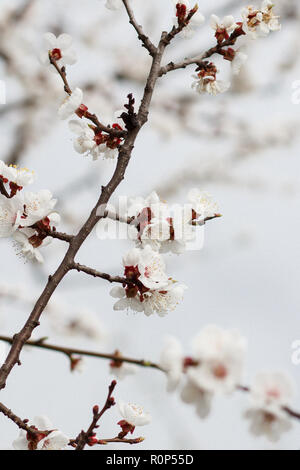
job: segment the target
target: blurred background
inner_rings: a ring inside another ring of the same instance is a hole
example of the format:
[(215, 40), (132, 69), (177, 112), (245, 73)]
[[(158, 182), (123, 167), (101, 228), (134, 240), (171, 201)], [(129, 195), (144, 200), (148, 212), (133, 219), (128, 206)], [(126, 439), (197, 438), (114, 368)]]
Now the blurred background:
[[(124, 355), (158, 361), (165, 335), (172, 334), (179, 338), (188, 353), (194, 333), (210, 323), (237, 328), (248, 338), (249, 344), (244, 381), (248, 385), (257, 371), (284, 370), (300, 385), (300, 368), (291, 363), (292, 341), (300, 339), (299, 316), (299, 228), (299, 149), (300, 106), (292, 103), (293, 83), (300, 79), (300, 6), (298, 0), (276, 0), (282, 20), (282, 31), (242, 45), (249, 58), (240, 75), (233, 79), (230, 92), (216, 97), (197, 95), (191, 88), (193, 67), (172, 73), (160, 80), (155, 93), (150, 120), (139, 136), (125, 180), (113, 196), (146, 196), (154, 189), (168, 202), (184, 203), (189, 188), (196, 187), (211, 193), (218, 202), (223, 217), (206, 224), (204, 249), (179, 256), (166, 256), (169, 274), (188, 285), (184, 302), (164, 318), (114, 311), (109, 285), (104, 281), (75, 273), (69, 274), (58, 288), (33, 337), (48, 336), (49, 342), (111, 353), (118, 348)], [(116, 162), (86, 159), (74, 151), (67, 122), (58, 120), (57, 109), (63, 97), (62, 84), (58, 77), (41, 66), (38, 57), (44, 32), (72, 34), (79, 61), (67, 70), (71, 87), (79, 86), (85, 93), (85, 104), (108, 123), (114, 112), (122, 107), (131, 91), (139, 102), (150, 61), (146, 50), (141, 48), (124, 12), (110, 12), (101, 0), (31, 0), (0, 0), (0, 79), (6, 83), (7, 101), (0, 106), (0, 158), (6, 162), (28, 167), (38, 174), (32, 190), (49, 188), (58, 200), (57, 208), (62, 217), (60, 230), (75, 234), (97, 200), (101, 185), (108, 181)], [(140, 449), (300, 449), (300, 424), (295, 421), (293, 429), (276, 444), (251, 436), (243, 414), (247, 408), (247, 396), (237, 393), (228, 398), (216, 398), (208, 419), (200, 420), (191, 406), (182, 403), (178, 395), (165, 392), (166, 379), (159, 371), (139, 369), (137, 374), (118, 382), (115, 397), (141, 404), (152, 414), (153, 423), (135, 434), (146, 436)], [(22, 367), (14, 368), (0, 399), (25, 419), (45, 413), (67, 436), (74, 437), (90, 422), (92, 405), (103, 402), (111, 376), (107, 361), (86, 358), (82, 373), (70, 373), (67, 358), (57, 353), (27, 348), (22, 354)], [(0, 334), (12, 335), (22, 327), (47, 279), (59, 264), (66, 250), (65, 244), (57, 240), (43, 250), (46, 261), (42, 266), (17, 258), (12, 242), (0, 240), (1, 271), (0, 286)], [(166, 62), (199, 53), (214, 44), (213, 33), (209, 26), (209, 14), (233, 14), (238, 21), (243, 1), (217, 0), (201, 0), (198, 6), (208, 20), (192, 40), (176, 39), (167, 52)], [(122, 274), (121, 257), (132, 245), (129, 241), (101, 240), (93, 233), (81, 249), (76, 261), (113, 274)], [(133, 0), (136, 16), (156, 42), (162, 30), (171, 28), (174, 14), (171, 0)], [(18, 432), (16, 425), (0, 415), (1, 449), (9, 449)], [(118, 411), (114, 409), (104, 417), (100, 431), (107, 438), (117, 434)], [(222, 79), (229, 79), (230, 63), (216, 59)], [(300, 386), (293, 406), (300, 411)]]

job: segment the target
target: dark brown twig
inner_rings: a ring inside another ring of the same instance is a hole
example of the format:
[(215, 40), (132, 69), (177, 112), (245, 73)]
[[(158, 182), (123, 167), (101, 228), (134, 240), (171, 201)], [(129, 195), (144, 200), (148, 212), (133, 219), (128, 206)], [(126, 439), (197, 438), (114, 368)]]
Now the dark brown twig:
[[(126, 135), (126, 131), (119, 130), (106, 126), (101, 123), (96, 115), (87, 111), (84, 113), (84, 117), (94, 123), (98, 130), (109, 134), (115, 137), (122, 137)], [(67, 79), (66, 68), (64, 67), (59, 67), (56, 60), (52, 56), (50, 51), (49, 56), (49, 60), (56, 70), (60, 76), (63, 82), (64, 86), (64, 90), (69, 96), (72, 95), (72, 89), (71, 89)]]
[[(14, 337), (11, 348), (5, 361), (0, 370), (0, 390), (5, 387), (7, 378), (15, 365), (19, 363), (21, 351), (24, 345), (30, 338), (33, 331), (39, 324), (40, 318), (52, 295), (62, 280), (70, 270), (74, 269), (74, 259), (83, 244), (99, 221), (103, 217), (98, 215), (98, 209), (105, 206), (109, 201), (112, 195), (123, 180), (133, 151), (136, 139), (141, 129), (146, 123), (148, 119), (149, 109), (157, 81), (160, 75), (162, 58), (166, 48), (170, 41), (167, 33), (162, 33), (161, 38), (152, 59), (152, 63), (146, 83), (140, 106), (137, 115), (136, 126), (126, 133), (123, 144), (119, 147), (118, 160), (115, 170), (110, 180), (106, 185), (102, 187), (101, 193), (97, 202), (86, 221), (76, 236), (70, 241), (68, 250), (60, 265), (52, 276), (49, 276), (48, 281), (26, 322), (23, 327)], [(65, 86), (67, 86), (65, 71), (63, 73), (62, 78)], [(103, 130), (112, 134), (112, 129)]]
[(212, 56), (212, 55), (220, 53), (224, 48), (224, 47), (228, 47), (234, 45), (237, 38), (233, 33), (228, 40), (226, 40), (220, 44), (217, 44), (201, 54), (200, 55), (185, 59), (177, 63), (171, 62), (165, 66), (161, 67), (159, 74), (160, 77), (168, 73), (168, 72), (173, 71), (180, 69), (184, 69), (190, 65), (198, 65), (204, 60)]
[(27, 424), (27, 420), (23, 420), (16, 415), (8, 408), (4, 405), (5, 404), (0, 403), (0, 412), (6, 416), (6, 417), (12, 421), (21, 429), (34, 436), (36, 432), (37, 431)]
[(75, 441), (77, 445), (76, 446), (77, 451), (83, 450), (86, 445), (89, 444), (89, 440), (94, 436), (94, 432), (98, 427), (98, 423), (101, 418), (106, 411), (116, 404), (112, 395), (117, 383), (114, 379), (110, 384), (106, 401), (101, 411), (99, 413), (99, 407), (95, 406), (93, 409), (93, 419), (91, 424), (86, 432), (82, 431), (76, 439)]
[[(112, 361), (117, 361), (120, 363), (127, 363), (132, 364), (143, 367), (156, 369), (163, 371), (163, 369), (157, 364), (150, 361), (130, 358), (116, 354), (108, 354), (75, 348), (66, 347), (50, 344), (45, 342), (47, 338), (42, 338), (37, 340), (30, 340), (26, 342), (26, 346), (30, 346), (61, 353), (66, 355), (69, 359), (70, 358), (75, 355), (78, 356), (84, 356), (97, 358), (104, 359)], [(14, 343), (13, 342), (13, 337), (1, 335), (0, 337), (0, 341), (4, 341), (10, 344)]]
[(73, 235), (65, 234), (67, 233), (58, 232), (55, 230), (49, 230), (45, 231), (45, 233), (46, 235), (51, 237), (55, 239), (58, 239), (62, 241), (69, 243), (73, 240), (74, 236)]
[(145, 34), (141, 25), (138, 24), (136, 20), (132, 9), (130, 5), (128, 0), (122, 0), (125, 8), (127, 12), (129, 19), (129, 23), (133, 26), (137, 33), (138, 37), (138, 39), (142, 42), (143, 46), (144, 47), (148, 50), (149, 54), (153, 57), (156, 53), (157, 49), (151, 41)]
[(109, 443), (117, 443), (134, 444), (138, 444), (144, 441), (144, 439), (145, 438), (141, 437), (130, 439), (122, 438), (114, 437), (116, 438), (104, 439), (98, 440), (97, 444), (104, 445), (108, 444)]
[(116, 276), (112, 276), (106, 273), (103, 273), (96, 270), (92, 268), (74, 262), (71, 266), (71, 269), (76, 270), (92, 276), (94, 277), (101, 278), (110, 282), (110, 283), (117, 282), (115, 283), (128, 284), (132, 284), (132, 281), (129, 280), (124, 277)]

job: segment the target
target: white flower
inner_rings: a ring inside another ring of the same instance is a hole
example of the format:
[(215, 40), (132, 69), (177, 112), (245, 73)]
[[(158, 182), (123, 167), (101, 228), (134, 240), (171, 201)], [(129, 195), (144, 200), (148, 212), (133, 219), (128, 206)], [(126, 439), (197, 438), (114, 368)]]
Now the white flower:
[(140, 260), (140, 250), (137, 248), (133, 248), (124, 255), (122, 260), (124, 268), (132, 266), (133, 267), (137, 267), (138, 264)]
[(118, 300), (114, 305), (114, 307), (113, 307), (115, 311), (125, 310), (129, 309), (135, 312), (140, 312), (144, 311), (143, 304), (139, 298), (135, 296), (136, 297), (127, 297), (126, 295), (126, 291), (125, 289), (121, 287), (116, 286), (111, 289), (110, 294), (112, 297), (118, 299)]
[(34, 173), (26, 168), (20, 168), (15, 165), (8, 166), (4, 162), (0, 160), (0, 179), (6, 179), (10, 182), (15, 183), (17, 186), (22, 188), (27, 185), (32, 183), (35, 178)]
[(149, 291), (144, 294), (143, 309), (146, 316), (149, 316), (156, 313), (160, 316), (164, 316), (171, 311), (175, 310), (178, 304), (183, 300), (184, 292), (187, 287), (183, 284), (177, 283), (176, 281), (170, 280), (169, 285), (159, 290)]
[(24, 207), (21, 224), (23, 226), (29, 227), (37, 222), (42, 220), (48, 216), (52, 213), (57, 201), (56, 199), (53, 199), (52, 194), (49, 190), (41, 190), (37, 193), (29, 192), (22, 193), (23, 201), (23, 207)]
[(79, 108), (82, 103), (83, 99), (83, 93), (81, 89), (79, 88), (75, 88), (75, 89), (70, 96), (69, 94), (62, 103), (58, 111), (58, 116), (63, 120), (68, 118), (73, 115), (78, 108)]
[[(196, 31), (197, 27), (201, 26), (205, 22), (205, 18), (198, 8), (192, 17), (187, 25), (183, 29), (178, 36), (187, 39), (193, 37)], [(178, 27), (178, 22), (180, 19), (177, 14), (177, 10), (176, 6), (179, 5), (183, 6), (184, 17), (185, 19), (194, 5), (192, 7), (188, 0), (173, 0), (175, 5), (175, 9), (176, 17), (174, 17), (174, 25)]]
[[(165, 272), (165, 264), (159, 253), (153, 250), (149, 245), (142, 249), (134, 248), (127, 253), (123, 258), (123, 264), (125, 268), (125, 276), (132, 278), (131, 268), (135, 268), (134, 276), (148, 289), (159, 289), (165, 287), (168, 283), (168, 278)], [(130, 276), (128, 276), (128, 272), (130, 272)]]
[(168, 278), (165, 272), (165, 264), (160, 254), (155, 251), (148, 245), (140, 251), (140, 258), (137, 266), (140, 274), (139, 281), (146, 287), (150, 289), (160, 289), (168, 285)]
[[(17, 248), (18, 254), (30, 260), (36, 261), (43, 264), (44, 259), (40, 252), (38, 248), (34, 246), (35, 244), (31, 237), (35, 237), (36, 231), (29, 228), (21, 229), (16, 231), (13, 235), (14, 240)], [(49, 245), (52, 241), (52, 237), (47, 237), (38, 244), (39, 248)]]
[(279, 16), (274, 15), (273, 9), (274, 5), (270, 0), (264, 0), (261, 6), (261, 10), (256, 10), (254, 7), (250, 6), (242, 10), (243, 26), (244, 31), (253, 39), (256, 39), (257, 37), (264, 36), (268, 35), (270, 31), (278, 31), (282, 28), (279, 22)]
[(113, 10), (115, 11), (121, 9), (121, 8), (123, 4), (122, 0), (106, 0), (106, 4), (105, 5), (107, 9)]
[(44, 34), (44, 51), (40, 55), (40, 59), (43, 64), (51, 68), (51, 70), (55, 71), (54, 67), (51, 64), (49, 58), (49, 52), (53, 57), (57, 63), (60, 67), (68, 65), (73, 65), (76, 61), (76, 52), (71, 48), (72, 44), (72, 37), (67, 34), (62, 34), (57, 37), (52, 33), (48, 32), (49, 33)]
[(121, 415), (127, 423), (128, 423), (134, 427), (137, 426), (143, 426), (150, 423), (151, 421), (151, 417), (149, 413), (143, 411), (143, 409), (138, 405), (122, 402), (124, 401), (120, 401), (116, 404), (118, 404), (118, 408)]
[(269, 30), (266, 32), (273, 31), (277, 31), (281, 30), (281, 26), (279, 22), (279, 16), (274, 15), (274, 14), (273, 10), (274, 6), (273, 2), (269, 0), (265, 0), (262, 2), (261, 11), (263, 16), (262, 21), (264, 26), (265, 24), (264, 29), (265, 27)]
[(165, 264), (160, 254), (156, 251), (152, 249), (150, 245), (147, 245), (143, 248), (135, 248), (129, 251), (123, 258), (124, 272), (126, 279), (130, 282), (124, 287), (114, 287), (110, 293), (113, 297), (119, 299), (114, 306), (114, 310), (119, 310), (130, 309), (137, 312), (144, 312), (147, 316), (156, 313), (163, 317), (169, 311), (175, 309), (176, 305), (182, 300), (184, 291), (186, 287), (168, 278), (165, 272)]
[[(121, 143), (122, 139), (118, 137), (113, 137), (100, 131), (101, 132), (95, 132), (87, 123), (83, 121), (71, 120), (69, 123), (69, 127), (71, 131), (78, 135), (74, 142), (74, 148), (78, 153), (83, 154), (92, 155), (93, 160), (97, 160), (101, 155), (106, 159), (114, 159), (118, 153), (118, 147)], [(122, 126), (117, 122), (117, 118), (111, 127), (117, 130), (122, 130)]]
[(225, 81), (221, 80), (217, 80), (213, 77), (207, 77), (203, 78), (198, 76), (199, 75), (192, 75), (194, 76), (192, 77), (196, 79), (192, 84), (192, 88), (196, 90), (197, 93), (202, 94), (207, 93), (212, 95), (215, 96), (218, 94), (226, 92), (230, 87), (230, 82)]
[[(41, 435), (38, 435), (38, 441), (37, 445), (33, 440), (28, 439), (27, 433), (25, 430), (21, 430), (18, 438), (13, 441), (13, 448), (16, 450), (61, 450), (65, 448), (68, 444), (69, 440), (61, 431), (57, 430), (53, 430), (53, 426), (47, 417), (42, 416), (34, 418), (33, 423), (35, 429), (41, 431)], [(47, 433), (43, 433), (42, 431), (47, 431)]]
[(164, 347), (161, 353), (159, 364), (166, 373), (167, 377), (167, 391), (173, 391), (177, 387), (182, 377), (183, 371), (183, 353), (182, 346), (176, 338), (170, 336), (166, 338)]
[(211, 325), (204, 328), (194, 340), (194, 354), (193, 358), (199, 365), (187, 367), (187, 377), (195, 386), (205, 391), (223, 393), (229, 393), (233, 391), (239, 383), (241, 379), (243, 368), (244, 357), (246, 349), (246, 342), (245, 338), (241, 336), (239, 332), (235, 330), (223, 330), (216, 326)]
[(20, 223), (23, 207), (22, 209), (22, 204), (18, 195), (10, 199), (0, 195), (0, 238), (4, 238), (9, 237), (15, 232)]
[(99, 149), (99, 151), (102, 155), (104, 159), (112, 160), (115, 159), (118, 153), (118, 149), (116, 148), (111, 148), (106, 145), (107, 144), (102, 144)]
[(141, 295), (137, 292), (134, 297), (128, 297), (126, 289), (119, 287), (115, 287), (110, 291), (110, 295), (115, 298), (119, 299), (114, 306), (114, 310), (127, 310), (129, 309), (135, 312), (144, 312), (147, 317), (155, 313), (157, 313), (160, 317), (166, 315), (169, 311), (173, 311), (175, 309), (179, 302), (183, 300), (183, 296), (186, 286), (174, 281), (169, 281), (169, 285), (159, 290), (150, 290)]
[(99, 318), (95, 313), (84, 308), (81, 309), (77, 308), (78, 312), (72, 311), (72, 315), (68, 315), (68, 317), (64, 319), (60, 308), (55, 309), (51, 302), (50, 306), (54, 313), (53, 318), (53, 325), (57, 330), (60, 334), (64, 335), (73, 336), (83, 336), (89, 339), (97, 341), (103, 341), (106, 339), (107, 333), (105, 328)]
[(236, 24), (235, 19), (231, 16), (225, 16), (222, 20), (216, 15), (211, 15), (210, 21), (210, 25), (216, 32), (218, 35), (218, 31), (227, 33), (226, 35), (227, 37), (223, 39), (228, 39), (230, 33), (231, 33), (235, 30), (236, 26)]
[(147, 246), (148, 244), (154, 250), (164, 253), (169, 251), (178, 254), (182, 253), (186, 247), (186, 243), (195, 239), (195, 232), (194, 228), (191, 224), (192, 216), (191, 210), (187, 211), (178, 206), (172, 212), (166, 203), (162, 202), (156, 192), (152, 192), (147, 198), (137, 198), (131, 199), (128, 211), (126, 215), (135, 218), (131, 226), (131, 237), (137, 240), (137, 245)]
[(153, 240), (154, 242), (153, 247), (159, 247), (160, 243), (170, 239), (170, 223), (167, 218), (159, 218), (154, 216), (144, 228), (140, 237), (141, 242), (147, 242)]
[(130, 198), (128, 212), (128, 217), (136, 217), (141, 214), (144, 209), (149, 208), (154, 215), (154, 216), (159, 217), (165, 212), (166, 204), (160, 201), (158, 194), (154, 190), (150, 195), (145, 198), (142, 197)]
[(248, 58), (248, 56), (242, 52), (237, 51), (231, 64), (232, 64), (232, 71), (234, 75), (238, 75), (240, 72), (241, 67), (244, 65)]
[(208, 217), (212, 217), (218, 214), (218, 210), (219, 210), (218, 206), (214, 200), (212, 199), (211, 195), (206, 192), (201, 191), (197, 188), (194, 188), (189, 191), (188, 195), (188, 199), (190, 202), (194, 211), (196, 212), (198, 218), (204, 219)]
[(250, 431), (257, 435), (265, 434), (270, 440), (275, 441), (279, 439), (282, 432), (289, 430), (292, 426), (291, 421), (287, 414), (283, 408), (289, 406), (294, 393), (294, 386), (290, 379), (285, 374), (279, 373), (261, 373), (256, 376), (250, 391), (250, 400), (251, 404), (250, 408), (246, 413), (246, 417), (251, 420)]
[[(96, 148), (95, 135), (94, 131), (92, 130), (86, 122), (82, 121), (74, 120), (69, 121), (69, 129), (78, 136), (74, 141), (74, 148), (78, 153), (82, 154), (90, 152)], [(93, 154), (93, 157), (97, 155)]]
[(213, 396), (213, 393), (206, 391), (202, 389), (193, 382), (188, 379), (181, 392), (181, 398), (185, 403), (190, 404), (194, 404), (196, 408), (196, 412), (200, 418), (206, 418), (211, 410), (211, 404)]

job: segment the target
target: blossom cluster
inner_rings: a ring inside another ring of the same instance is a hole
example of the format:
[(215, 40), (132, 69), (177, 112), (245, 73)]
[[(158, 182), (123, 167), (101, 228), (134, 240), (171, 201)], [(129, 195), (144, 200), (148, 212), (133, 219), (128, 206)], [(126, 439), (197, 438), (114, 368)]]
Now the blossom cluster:
[[(58, 115), (60, 119), (65, 120), (76, 115), (81, 121), (72, 119), (69, 123), (69, 128), (76, 136), (74, 143), (74, 149), (80, 154), (92, 157), (95, 161), (101, 156), (106, 159), (112, 159), (116, 157), (119, 147), (122, 142), (122, 138), (114, 136), (102, 130), (97, 124), (92, 124), (82, 120), (83, 118), (92, 119), (96, 116), (89, 112), (88, 108), (83, 102), (83, 93), (81, 89), (77, 87), (73, 91), (65, 87), (66, 96), (58, 110)], [(55, 72), (65, 73), (65, 69), (66, 65), (73, 65), (77, 61), (76, 53), (72, 48), (72, 37), (64, 33), (57, 37), (52, 33), (49, 32), (44, 35), (44, 48), (40, 55), (41, 62)], [(123, 131), (124, 126), (123, 121), (116, 116), (121, 113), (116, 112), (112, 120), (113, 122), (110, 127), (113, 130)]]
[[(272, 31), (278, 31), (282, 28), (279, 22), (279, 16), (274, 14), (274, 3), (270, 0), (263, 0), (259, 9), (251, 5), (242, 9), (240, 21), (236, 21), (234, 17), (229, 14), (222, 19), (215, 14), (211, 15), (210, 22), (210, 26), (214, 30), (218, 48), (216, 52), (232, 63), (232, 71), (234, 75), (239, 74), (241, 68), (247, 59), (247, 55), (238, 49), (233, 48), (238, 38), (244, 36), (254, 39), (267, 36)], [(198, 5), (193, 3), (189, 0), (172, 0), (174, 4), (174, 27), (179, 27), (179, 36), (188, 39), (194, 36), (197, 31), (197, 28), (205, 22), (205, 18), (199, 10)], [(206, 93), (214, 95), (227, 91), (230, 86), (230, 82), (217, 79), (218, 70), (214, 63), (209, 61), (201, 61), (196, 71), (195, 80), (192, 84), (192, 88), (201, 94)], [(105, 6), (111, 10), (119, 10), (122, 6), (122, 0), (107, 0)]]
[(51, 242), (52, 238), (48, 236), (49, 231), (55, 229), (60, 220), (59, 214), (53, 211), (57, 201), (53, 197), (49, 190), (43, 190), (36, 192), (23, 191), (24, 187), (30, 184), (34, 181), (34, 173), (25, 168), (19, 168), (15, 166), (7, 166), (4, 162), (0, 160), (0, 238), (11, 238), (14, 240), (18, 253), (26, 258), (42, 262), (43, 258), (38, 248), (46, 246)]
[(152, 192), (147, 198), (137, 198), (131, 199), (128, 209), (125, 215), (130, 221), (131, 234), (136, 243), (136, 247), (130, 250), (123, 258), (124, 273), (125, 279), (122, 287), (116, 286), (110, 292), (113, 297), (118, 299), (114, 306), (115, 310), (131, 309), (135, 312), (143, 312), (147, 317), (155, 313), (162, 317), (175, 309), (178, 303), (182, 300), (186, 286), (176, 281), (167, 275), (165, 263), (162, 257), (162, 253), (170, 252), (180, 254), (184, 252), (188, 243), (195, 239), (198, 224), (202, 224), (208, 218), (218, 216), (218, 208), (210, 195), (195, 188), (189, 192), (189, 199), (190, 203), (188, 207), (177, 207), (176, 213), (172, 214), (168, 205), (160, 200), (156, 192)]
[[(247, 55), (239, 49), (234, 49), (233, 47), (239, 37), (244, 36), (254, 39), (268, 35), (270, 31), (279, 31), (281, 27), (279, 21), (279, 16), (275, 15), (273, 10), (274, 6), (273, 2), (269, 0), (264, 0), (260, 9), (252, 6), (243, 9), (241, 21), (236, 21), (233, 16), (229, 15), (221, 19), (215, 15), (211, 15), (210, 26), (215, 32), (215, 37), (217, 41), (217, 47), (216, 52), (226, 60), (231, 62), (233, 75), (237, 75), (240, 71), (247, 59)], [(217, 79), (218, 68), (212, 61), (206, 60), (200, 62), (196, 70), (195, 80), (191, 86), (200, 94), (207, 93), (213, 95), (227, 91), (230, 86), (230, 82)], [(181, 2), (183, 5), (187, 2)]]
[(256, 435), (265, 435), (272, 441), (278, 440), (283, 432), (289, 430), (292, 426), (290, 418), (286, 412), (285, 408), (290, 406), (290, 402), (293, 397), (293, 382), (283, 373), (275, 372), (258, 373), (249, 389), (241, 386), (244, 362), (247, 345), (246, 339), (236, 330), (228, 330), (212, 325), (203, 328), (193, 341), (193, 355), (185, 356), (180, 342), (174, 337), (167, 338), (161, 354), (160, 363), (167, 376), (167, 389), (172, 392), (181, 385), (181, 397), (184, 402), (194, 406), (198, 415), (202, 418), (206, 417), (210, 412), (213, 396), (219, 394), (230, 394), (239, 388), (249, 393), (249, 407), (243, 415), (250, 420), (250, 431)]
[[(13, 441), (13, 446), (14, 450), (44, 450), (48, 451), (53, 450), (65, 450), (72, 440), (61, 431), (55, 428), (47, 416), (39, 416), (34, 418), (30, 425), (30, 429), (35, 432), (31, 433), (21, 429), (18, 438)], [(143, 410), (141, 406), (134, 404), (125, 402), (121, 400), (117, 402), (119, 412), (122, 419), (117, 424), (121, 427), (121, 431), (118, 436), (118, 437), (122, 439), (129, 433), (133, 434), (135, 427), (147, 425), (151, 422), (151, 415)], [(88, 444), (91, 447), (100, 442), (95, 435), (90, 437)], [(139, 438), (140, 443), (144, 438)]]

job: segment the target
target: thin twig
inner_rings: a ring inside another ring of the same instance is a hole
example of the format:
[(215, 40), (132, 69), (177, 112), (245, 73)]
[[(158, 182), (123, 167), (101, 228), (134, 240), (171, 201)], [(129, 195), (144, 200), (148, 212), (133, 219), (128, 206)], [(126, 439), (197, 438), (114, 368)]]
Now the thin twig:
[(157, 49), (151, 41), (148, 36), (146, 36), (141, 25), (138, 24), (128, 0), (122, 0), (125, 8), (127, 12), (129, 19), (129, 23), (133, 26), (137, 33), (138, 37), (138, 38), (142, 43), (144, 47), (148, 50), (150, 55), (153, 57), (156, 53)]
[(94, 437), (94, 430), (98, 427), (98, 423), (101, 418), (106, 411), (116, 404), (112, 395), (112, 394), (117, 383), (114, 379), (110, 384), (106, 401), (100, 413), (98, 406), (94, 407), (93, 412), (93, 419), (91, 424), (86, 432), (82, 431), (81, 432), (75, 441), (77, 443), (76, 450), (78, 451), (83, 450), (85, 446), (89, 443), (90, 438)]
[[(120, 363), (128, 363), (143, 367), (156, 369), (163, 371), (163, 369), (157, 364), (150, 361), (137, 359), (121, 356), (118, 354), (110, 354), (102, 353), (86, 350), (76, 348), (66, 347), (50, 344), (45, 342), (47, 338), (43, 338), (36, 340), (29, 340), (25, 343), (27, 347), (30, 346), (61, 353), (64, 354), (70, 358), (75, 355), (78, 356), (84, 356), (97, 358), (104, 359), (112, 361), (116, 361)], [(3, 335), (0, 335), (0, 341), (3, 341), (12, 344), (14, 339), (15, 338)]]
[[(137, 137), (141, 129), (148, 120), (149, 109), (152, 99), (155, 87), (160, 74), (162, 58), (166, 48), (170, 42), (167, 33), (162, 33), (161, 38), (152, 59), (152, 63), (146, 83), (142, 99), (136, 118), (135, 126), (126, 133), (123, 144), (119, 147), (117, 164), (114, 172), (110, 180), (106, 186), (102, 186), (101, 194), (97, 202), (86, 221), (76, 236), (70, 241), (68, 250), (60, 265), (52, 276), (50, 275), (47, 283), (22, 329), (14, 336), (11, 348), (5, 361), (0, 370), (0, 390), (5, 387), (7, 378), (14, 367), (20, 360), (20, 354), (24, 345), (30, 338), (34, 330), (39, 324), (40, 318), (52, 295), (62, 280), (70, 270), (74, 269), (74, 259), (83, 244), (99, 221), (102, 217), (98, 215), (98, 209), (106, 205), (109, 201), (112, 195), (123, 180), (128, 166)], [(68, 83), (66, 77), (60, 74), (66, 87)], [(112, 133), (111, 128), (108, 132)]]
[[(126, 135), (126, 131), (112, 128), (113, 127), (106, 126), (101, 123), (96, 115), (86, 111), (84, 117), (94, 123), (98, 130), (109, 134), (115, 137), (123, 137)], [(68, 95), (72, 95), (72, 90), (69, 84), (67, 79), (66, 68), (64, 67), (59, 67), (56, 60), (52, 56), (49, 52), (49, 60), (56, 70), (60, 76), (63, 82), (65, 91)]]
[(112, 276), (106, 273), (103, 273), (96, 270), (92, 268), (74, 262), (71, 266), (71, 269), (76, 270), (92, 276), (94, 277), (101, 278), (110, 282), (111, 283), (115, 282), (118, 283), (131, 285), (134, 283), (126, 278), (118, 276)]
[(231, 46), (235, 44), (237, 38), (232, 34), (228, 40), (226, 40), (222, 43), (212, 47), (203, 53), (193, 57), (185, 59), (177, 63), (171, 62), (165, 66), (161, 67), (159, 74), (160, 77), (166, 74), (171, 71), (174, 71), (179, 69), (183, 69), (190, 65), (198, 65), (204, 60), (208, 58), (217, 53), (219, 53), (225, 47)]
[(48, 230), (44, 232), (49, 236), (53, 238), (58, 239), (65, 242), (69, 243), (73, 240), (74, 236), (75, 235), (70, 235), (65, 233), (54, 231), (56, 230)]
[(108, 444), (109, 443), (117, 443), (134, 444), (138, 444), (144, 441), (144, 439), (145, 438), (141, 437), (130, 439), (122, 438), (114, 437), (116, 438), (104, 439), (98, 440), (97, 444), (104, 445)]
[(5, 404), (0, 403), (0, 412), (6, 416), (6, 417), (12, 421), (21, 429), (32, 435), (36, 435), (36, 430), (31, 427), (27, 423), (28, 420), (23, 420), (15, 414), (8, 408), (4, 405)]

